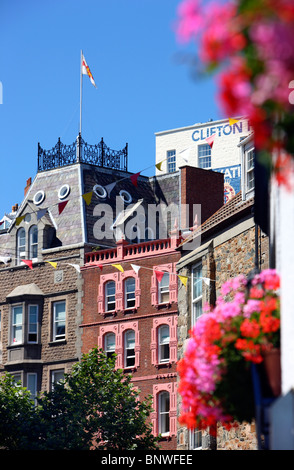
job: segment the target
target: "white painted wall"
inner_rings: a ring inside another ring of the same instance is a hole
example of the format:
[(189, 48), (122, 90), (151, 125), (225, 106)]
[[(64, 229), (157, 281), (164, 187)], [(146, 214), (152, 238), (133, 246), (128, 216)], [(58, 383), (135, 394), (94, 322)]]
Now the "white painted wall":
[(242, 137), (247, 136), (250, 132), (247, 119), (240, 119), (236, 124), (230, 125), (228, 119), (223, 120), (213, 121), (205, 123), (201, 123), (186, 127), (170, 130), (155, 133), (156, 141), (156, 163), (163, 161), (161, 168), (162, 171), (157, 170), (157, 174), (162, 174), (167, 172), (167, 151), (172, 150), (176, 150), (176, 169), (185, 164), (182, 152), (189, 148), (189, 157), (186, 153), (184, 157), (188, 159), (188, 165), (198, 167), (198, 145), (207, 143), (205, 139), (216, 133), (211, 153), (212, 169), (234, 166), (240, 164), (240, 158), (238, 145)]

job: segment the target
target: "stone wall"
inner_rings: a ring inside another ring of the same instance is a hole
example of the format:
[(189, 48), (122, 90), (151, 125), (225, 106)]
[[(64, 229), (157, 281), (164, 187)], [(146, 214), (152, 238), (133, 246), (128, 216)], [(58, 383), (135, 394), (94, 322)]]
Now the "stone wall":
[[(202, 275), (211, 279), (210, 285), (203, 284), (203, 293), (202, 297), (203, 303), (208, 302), (213, 305), (220, 292), (221, 285), (226, 281), (241, 274), (248, 275), (255, 265), (255, 227), (253, 221), (247, 221), (244, 225), (244, 220), (227, 231), (227, 237), (222, 233), (219, 237), (215, 237), (211, 242), (198, 249), (199, 257), (191, 252), (191, 261), (187, 260), (184, 265), (179, 264), (178, 274), (188, 276), (187, 287), (179, 286), (178, 295), (178, 307), (179, 311), (178, 324), (178, 360), (183, 356), (191, 324), (191, 272), (193, 264), (202, 260)], [(202, 450), (257, 450), (257, 440), (254, 423), (242, 423), (235, 429), (227, 431), (219, 425), (217, 429), (217, 439), (212, 438), (207, 431), (202, 433)], [(269, 248), (268, 237), (258, 230), (259, 266), (260, 270), (269, 268)], [(189, 433), (187, 428), (178, 424), (178, 450), (187, 450), (189, 446)], [(178, 395), (178, 417), (181, 411), (181, 399)]]

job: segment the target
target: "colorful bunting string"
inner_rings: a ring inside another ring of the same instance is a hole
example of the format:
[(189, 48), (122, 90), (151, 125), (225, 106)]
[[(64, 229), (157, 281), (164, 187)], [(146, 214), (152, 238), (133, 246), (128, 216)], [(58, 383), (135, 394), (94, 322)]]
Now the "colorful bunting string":
[(209, 137), (205, 139), (209, 146), (212, 148), (213, 146), (214, 141), (216, 134), (214, 134)]

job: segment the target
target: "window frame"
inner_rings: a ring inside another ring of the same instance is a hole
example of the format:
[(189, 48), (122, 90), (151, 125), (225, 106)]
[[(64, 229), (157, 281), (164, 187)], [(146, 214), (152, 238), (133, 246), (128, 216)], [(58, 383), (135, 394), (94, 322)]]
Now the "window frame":
[[(10, 343), (12, 346), (16, 345), (20, 345), (24, 343), (24, 305), (19, 303), (11, 306), (11, 324), (10, 339)], [(14, 312), (16, 308), (21, 308), (21, 323), (16, 323), (14, 320)], [(21, 324), (21, 339), (20, 341), (16, 341), (16, 336), (15, 334), (16, 330)]]
[[(158, 282), (158, 303), (161, 304), (165, 304), (169, 303), (170, 299), (170, 273), (168, 272), (164, 272), (164, 274), (160, 282)], [(162, 285), (163, 279), (168, 279), (168, 284), (166, 285)], [(163, 296), (166, 294), (168, 294), (168, 300), (164, 300)]]
[[(54, 384), (60, 382), (60, 380), (64, 380), (65, 371), (62, 367), (61, 369), (52, 369), (50, 372), (50, 390), (53, 391), (54, 389)], [(58, 380), (54, 380), (54, 376), (62, 373), (63, 377), (62, 379)]]
[[(170, 328), (168, 324), (163, 324), (158, 327), (157, 336), (158, 334), (158, 364), (162, 364), (169, 363), (170, 361)], [(168, 330), (168, 343), (165, 343), (162, 338), (162, 331), (167, 328)], [(166, 346), (167, 344), (168, 346), (168, 357), (166, 358), (162, 357), (165, 355), (162, 352), (162, 347)]]
[[(27, 343), (30, 344), (37, 344), (39, 339), (39, 304), (29, 303), (27, 309), (27, 326), (28, 324), (27, 331)], [(30, 321), (30, 308), (32, 307), (36, 307), (37, 310), (36, 315), (36, 321), (35, 323)], [(31, 334), (35, 334), (36, 336), (36, 340), (33, 341), (29, 339), (29, 335)], [(36, 325), (36, 331), (30, 331), (30, 327), (34, 324)]]
[(254, 147), (252, 147), (245, 150), (245, 155), (246, 181), (246, 193), (248, 193), (254, 190), (255, 186), (254, 175), (254, 169), (255, 151)]
[[(124, 354), (124, 368), (128, 369), (130, 368), (134, 368), (136, 365), (136, 350), (135, 352), (136, 346), (136, 334), (135, 330), (131, 329), (127, 329), (123, 334)], [(128, 347), (128, 342), (127, 337), (131, 334), (133, 335), (133, 339), (134, 347), (132, 348)], [(132, 363), (133, 364), (129, 365), (127, 363), (129, 359), (132, 359)], [(129, 356), (129, 351), (133, 351), (134, 352), (130, 355)]]
[[(36, 406), (37, 402), (38, 384), (38, 374), (35, 372), (29, 372), (26, 374), (27, 386), (26, 388), (30, 391), (32, 400)], [(29, 379), (30, 377), (34, 377), (35, 380), (34, 385), (34, 391), (31, 390), (31, 388), (29, 388)]]
[(176, 170), (176, 150), (174, 149), (172, 150), (168, 150), (167, 153), (167, 172), (170, 173), (174, 173)]
[(196, 428), (195, 429), (189, 430), (189, 449), (192, 450), (201, 450), (202, 448), (202, 432), (200, 429)]
[[(164, 437), (165, 436), (169, 436), (170, 432), (170, 404), (171, 399), (170, 398), (170, 394), (167, 390), (163, 390), (158, 393), (157, 399), (158, 403), (158, 434), (159, 434)], [(168, 406), (166, 406), (167, 402), (167, 397), (168, 399)], [(164, 425), (163, 422), (163, 417), (164, 419)]]
[[(209, 144), (199, 144), (198, 147), (197, 151), (198, 153), (198, 167), (204, 169), (210, 169), (212, 168), (211, 163), (211, 146), (210, 148)], [(205, 150), (205, 152), (202, 156), (201, 152)], [(204, 164), (202, 163), (207, 161), (208, 164), (209, 162), (209, 165), (204, 163)]]
[[(103, 349), (107, 357), (108, 358), (113, 356), (114, 353), (115, 355), (116, 343), (116, 336), (114, 332), (113, 331), (109, 331), (103, 335)], [(107, 338), (111, 337), (109, 336), (113, 336), (114, 338), (114, 350), (112, 350), (108, 347), (107, 342)]]
[[(67, 319), (66, 310), (66, 300), (58, 300), (52, 302), (52, 319), (53, 323), (52, 338), (53, 342), (61, 342), (66, 340), (66, 317)], [(56, 320), (56, 308), (57, 304), (61, 304), (63, 303), (64, 305), (64, 320), (60, 320)], [(60, 335), (57, 334), (57, 323), (61, 323), (64, 321), (64, 334)]]
[[(134, 309), (136, 306), (136, 281), (135, 277), (129, 276), (131, 277), (127, 277), (123, 282), (124, 282), (124, 308), (127, 309)], [(132, 289), (129, 293), (127, 290), (127, 285), (131, 280), (133, 284), (133, 291)], [(127, 298), (128, 294), (133, 294), (133, 297), (130, 299)], [(134, 302), (133, 303), (133, 305), (128, 305), (128, 301)]]
[[(105, 312), (112, 312), (116, 310), (116, 282), (113, 280), (107, 280), (105, 283), (104, 289), (105, 301)], [(110, 284), (113, 284), (114, 288), (114, 294), (108, 294), (107, 291)], [(110, 303), (108, 299), (110, 297), (114, 297), (114, 300), (111, 302)], [(109, 306), (109, 304), (114, 304), (114, 308), (108, 308)]]
[[(37, 225), (33, 224), (29, 229), (28, 233), (29, 253), (29, 259), (32, 260), (36, 259), (38, 258), (38, 229)], [(35, 243), (33, 240), (34, 232), (36, 232), (37, 234), (37, 240)], [(34, 252), (36, 248), (36, 253), (34, 253)]]
[[(16, 237), (16, 250), (17, 254), (16, 258), (18, 266), (20, 264), (22, 260), (26, 258), (26, 229), (25, 231), (24, 227), (21, 227), (17, 230)], [(20, 244), (21, 235), (19, 234), (24, 233), (24, 237), (21, 238), (24, 239), (24, 243), (22, 244)]]
[[(202, 265), (202, 261), (200, 261), (192, 266), (191, 271), (192, 276), (191, 289), (191, 327), (195, 326), (196, 323), (198, 319), (202, 316), (203, 312), (203, 307), (202, 303), (203, 295), (203, 284)], [(200, 295), (198, 295), (194, 297), (194, 279), (195, 277), (194, 270), (198, 269), (199, 267), (200, 276), (197, 276), (197, 279), (200, 285), (200, 289), (201, 291)], [(199, 305), (200, 305), (200, 310), (201, 312), (199, 316), (196, 311), (196, 310)]]

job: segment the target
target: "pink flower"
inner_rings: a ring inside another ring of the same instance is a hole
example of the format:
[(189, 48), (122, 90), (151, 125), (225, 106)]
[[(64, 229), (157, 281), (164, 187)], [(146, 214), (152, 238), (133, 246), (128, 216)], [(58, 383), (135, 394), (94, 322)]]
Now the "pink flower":
[(182, 42), (186, 42), (196, 37), (202, 28), (204, 22), (204, 18), (201, 5), (201, 0), (185, 0), (178, 6), (178, 12), (179, 20), (177, 26), (177, 35), (178, 39)]

